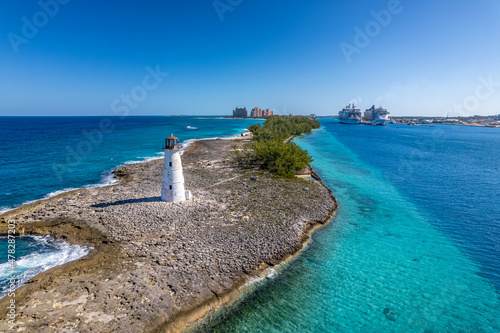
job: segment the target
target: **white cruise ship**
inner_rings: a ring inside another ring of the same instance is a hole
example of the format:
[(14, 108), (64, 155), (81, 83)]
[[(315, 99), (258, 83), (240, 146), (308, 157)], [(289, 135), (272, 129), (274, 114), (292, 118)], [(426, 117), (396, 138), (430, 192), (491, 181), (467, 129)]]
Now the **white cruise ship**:
[(361, 122), (361, 110), (358, 108), (353, 104), (349, 104), (349, 105), (342, 109), (339, 113), (338, 117), (340, 121), (340, 123), (349, 124), (360, 124)]
[(364, 115), (363, 120), (369, 122), (373, 125), (380, 125), (385, 126), (389, 122), (388, 111), (380, 106), (379, 108), (375, 108), (374, 104), (370, 109), (367, 109), (364, 113)]

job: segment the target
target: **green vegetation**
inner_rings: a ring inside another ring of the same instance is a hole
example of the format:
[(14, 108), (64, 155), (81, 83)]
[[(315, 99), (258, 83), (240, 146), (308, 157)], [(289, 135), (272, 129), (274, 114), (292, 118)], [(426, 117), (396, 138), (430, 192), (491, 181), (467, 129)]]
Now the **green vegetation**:
[(320, 126), (319, 122), (306, 117), (298, 116), (273, 116), (264, 122), (263, 126), (260, 124), (251, 125), (248, 129), (253, 133), (253, 139), (251, 145), (245, 145), (241, 151), (235, 146), (233, 146), (236, 161), (248, 166), (260, 165), (261, 169), (267, 170), (276, 175), (290, 178), (294, 176), (296, 172), (304, 169), (313, 160), (308, 153), (293, 142), (284, 142), (293, 135), (298, 135), (304, 133), (309, 133), (314, 129)]

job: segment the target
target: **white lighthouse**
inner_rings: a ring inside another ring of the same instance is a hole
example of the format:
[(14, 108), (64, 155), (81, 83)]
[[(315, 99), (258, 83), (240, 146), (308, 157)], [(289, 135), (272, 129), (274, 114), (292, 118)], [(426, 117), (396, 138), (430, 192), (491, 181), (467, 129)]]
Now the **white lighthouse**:
[(162, 182), (161, 201), (174, 202), (190, 199), (191, 195), (190, 191), (186, 191), (184, 187), (184, 179), (180, 154), (179, 139), (172, 135), (165, 139), (165, 146), (163, 147), (164, 153), (164, 161)]

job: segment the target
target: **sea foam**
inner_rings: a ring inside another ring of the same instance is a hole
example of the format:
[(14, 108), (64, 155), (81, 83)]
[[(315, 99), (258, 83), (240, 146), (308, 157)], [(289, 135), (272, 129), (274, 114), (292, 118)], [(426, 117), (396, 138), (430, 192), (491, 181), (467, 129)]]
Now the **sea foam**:
[[(16, 279), (16, 288), (22, 285), (31, 278), (40, 273), (56, 266), (72, 261), (76, 260), (88, 254), (91, 248), (86, 246), (72, 245), (61, 240), (57, 240), (50, 236), (23, 236), (24, 241), (28, 241), (27, 250), (31, 250), (31, 253), (16, 258), (14, 267)], [(4, 296), (8, 293), (8, 280), (12, 275), (10, 263), (6, 262), (0, 265), (0, 277), (1, 285), (0, 298)], [(0, 243), (7, 242), (7, 237), (0, 237)], [(20, 242), (18, 237), (17, 242)]]

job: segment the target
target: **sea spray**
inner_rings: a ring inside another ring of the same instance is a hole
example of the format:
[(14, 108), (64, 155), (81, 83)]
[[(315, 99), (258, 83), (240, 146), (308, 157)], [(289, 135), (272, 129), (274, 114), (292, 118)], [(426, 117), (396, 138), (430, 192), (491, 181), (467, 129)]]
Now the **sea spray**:
[[(88, 254), (91, 248), (89, 247), (69, 244), (61, 240), (55, 239), (50, 236), (22, 236), (15, 239), (16, 243), (17, 255), (14, 267), (17, 280), (17, 287), (22, 285), (31, 278), (38, 274), (51, 268), (68, 262), (76, 260)], [(6, 257), (2, 256), (0, 259), (0, 298), (6, 295), (8, 288), (8, 279), (11, 274), (11, 269)], [(7, 248), (7, 237), (0, 237), (0, 248)]]

